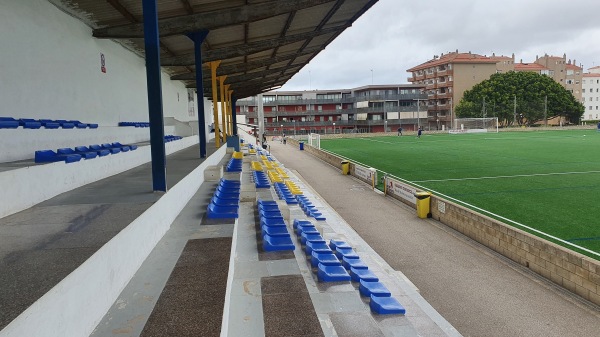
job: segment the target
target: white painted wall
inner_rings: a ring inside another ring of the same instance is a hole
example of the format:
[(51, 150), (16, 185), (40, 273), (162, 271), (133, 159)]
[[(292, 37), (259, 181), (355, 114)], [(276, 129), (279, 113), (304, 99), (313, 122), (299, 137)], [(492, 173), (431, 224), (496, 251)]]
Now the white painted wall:
[(225, 157), (226, 147), (222, 146), (197, 168), (172, 188), (145, 212), (102, 247), (78, 268), (61, 281), (2, 330), (1, 335), (7, 337), (40, 336), (40, 331), (46, 337), (74, 337), (89, 336), (157, 243), (164, 235), (182, 209), (196, 192), (204, 180), (204, 170), (211, 165), (216, 165)]
[[(119, 142), (123, 144), (128, 144), (147, 141), (149, 140), (149, 128), (121, 127), (111, 126), (94, 129), (37, 129), (37, 130), (18, 128), (19, 129), (4, 129), (0, 130), (0, 143), (2, 147), (2, 151), (0, 151), (0, 163), (34, 158), (35, 151), (40, 150), (52, 150), (56, 151), (59, 148), (82, 146), (97, 144)], [(167, 131), (165, 127), (165, 135)]]
[[(72, 163), (58, 162), (38, 165), (0, 172), (0, 185), (6, 193), (0, 193), (0, 218), (20, 211), (65, 192), (125, 171), (151, 161), (150, 145), (140, 147), (136, 150), (87, 160)], [(165, 143), (165, 151), (167, 155), (186, 148), (200, 142), (196, 135), (176, 141)]]
[[(91, 28), (55, 7), (46, 0), (11, 1), (3, 0), (0, 4), (0, 90), (0, 116), (20, 118), (74, 119), (102, 125), (114, 126), (120, 121), (148, 121), (145, 64), (144, 60), (113, 41), (93, 38)], [(186, 121), (191, 119), (197, 120), (197, 113), (191, 118), (188, 113), (187, 88), (179, 81), (171, 81), (168, 75), (163, 72), (162, 80), (164, 116)], [(107, 73), (101, 73), (100, 54), (105, 56)]]

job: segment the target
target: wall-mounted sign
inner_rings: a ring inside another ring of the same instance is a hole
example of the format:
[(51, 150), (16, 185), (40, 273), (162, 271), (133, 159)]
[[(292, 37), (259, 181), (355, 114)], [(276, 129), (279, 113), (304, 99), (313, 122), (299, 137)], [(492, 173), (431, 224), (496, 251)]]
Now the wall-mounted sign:
[(403, 183), (397, 180), (387, 177), (386, 178), (386, 193), (392, 195), (396, 196), (405, 200), (412, 204), (416, 204), (416, 197), (413, 195), (416, 193), (416, 189), (409, 185)]
[(106, 73), (106, 68), (105, 57), (103, 53), (100, 54), (101, 66), (101, 71), (102, 73)]

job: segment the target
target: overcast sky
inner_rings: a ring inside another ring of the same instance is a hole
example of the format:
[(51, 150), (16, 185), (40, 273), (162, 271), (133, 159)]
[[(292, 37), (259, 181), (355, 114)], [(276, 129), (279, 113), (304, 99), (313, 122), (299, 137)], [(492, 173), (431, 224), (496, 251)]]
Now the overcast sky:
[(430, 0), (426, 1), (380, 0), (279, 90), (341, 89), (373, 84), (392, 84), (407, 83), (408, 74), (406, 70), (430, 59), (434, 56), (453, 51), (471, 52), (488, 56), (492, 54), (509, 56), (515, 52), (515, 61), (534, 62), (536, 56), (546, 54), (560, 56), (566, 53), (568, 59), (575, 59), (578, 65), (582, 65), (586, 73), (589, 67), (600, 65), (600, 0), (506, 0), (502, 1), (474, 0)]

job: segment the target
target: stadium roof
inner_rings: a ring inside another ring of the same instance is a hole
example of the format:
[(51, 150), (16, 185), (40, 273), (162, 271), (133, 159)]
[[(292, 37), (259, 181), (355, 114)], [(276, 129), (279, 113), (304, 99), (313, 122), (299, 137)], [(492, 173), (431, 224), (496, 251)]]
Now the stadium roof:
[[(206, 30), (210, 31), (202, 47), (203, 62), (222, 60), (216, 75), (227, 76), (225, 84), (229, 84), (237, 98), (251, 96), (280, 87), (284, 84), (332, 41), (379, 0), (157, 0), (161, 51), (161, 64), (172, 80), (181, 80), (189, 87), (196, 87), (193, 41), (185, 34)], [(144, 51), (142, 1), (126, 0), (49, 0), (58, 7), (83, 21), (93, 29), (93, 37), (100, 39), (113, 39), (142, 56)], [(204, 96), (211, 96), (210, 71), (204, 71)]]

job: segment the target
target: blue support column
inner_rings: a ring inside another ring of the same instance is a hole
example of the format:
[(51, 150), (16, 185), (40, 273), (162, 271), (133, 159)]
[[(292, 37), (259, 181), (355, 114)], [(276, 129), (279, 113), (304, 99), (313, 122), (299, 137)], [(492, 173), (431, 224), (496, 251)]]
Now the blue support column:
[(200, 158), (205, 158), (207, 153), (206, 148), (206, 130), (205, 113), (203, 101), (204, 98), (203, 93), (204, 93), (203, 82), (202, 63), (201, 46), (209, 31), (202, 31), (198, 32), (194, 32), (187, 35), (194, 42), (195, 60), (195, 73), (197, 88), (198, 115), (198, 119), (200, 152)]
[(233, 95), (231, 99), (232, 113), (232, 117), (233, 131), (233, 135), (236, 136), (238, 135), (237, 121), (236, 104), (237, 98), (234, 96)]
[(161, 79), (160, 55), (157, 8), (157, 0), (143, 0), (144, 34), (146, 64), (148, 101), (150, 130), (150, 138), (152, 167), (153, 187), (153, 191), (167, 192), (166, 179), (166, 158), (164, 140), (164, 132), (163, 109)]

